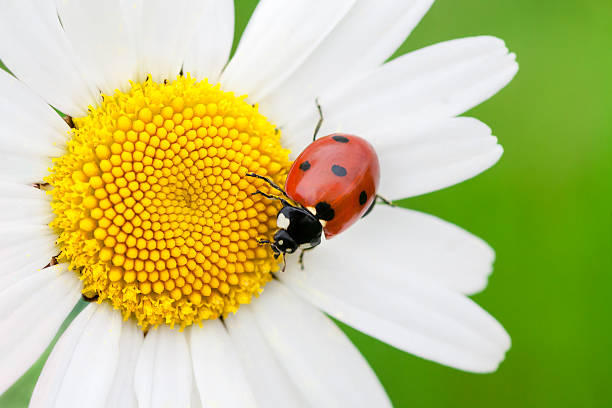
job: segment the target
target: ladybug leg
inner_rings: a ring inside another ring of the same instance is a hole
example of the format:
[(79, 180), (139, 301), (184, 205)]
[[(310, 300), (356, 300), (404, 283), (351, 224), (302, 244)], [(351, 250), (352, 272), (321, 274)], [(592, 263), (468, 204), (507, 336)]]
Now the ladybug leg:
[(258, 245), (262, 246), (263, 245), (270, 245), (270, 246), (274, 252), (274, 256), (276, 260), (277, 259), (279, 255), (275, 249), (275, 248), (272, 241), (265, 239), (258, 239), (256, 240), (258, 244)]
[(361, 217), (362, 218), (366, 217), (369, 213), (370, 214), (374, 207), (377, 201), (376, 199), (375, 199), (367, 210)]
[(313, 138), (313, 142), (315, 141), (318, 133), (322, 124), (323, 120), (323, 116), (321, 107), (318, 101), (318, 98), (315, 98), (315, 101), (319, 116), (319, 119), (314, 131)]
[(277, 190), (282, 193), (283, 196), (290, 199), (290, 198), (284, 190), (270, 179), (264, 176), (259, 175), (255, 173), (247, 173), (246, 176), (251, 177), (257, 178), (263, 180), (273, 188)]
[(388, 205), (393, 207), (395, 206), (392, 201), (385, 198), (377, 194), (376, 197), (379, 200)]
[(260, 245), (270, 245), (270, 246), (274, 253), (274, 258), (276, 259), (280, 256), (281, 252), (278, 249), (274, 244), (274, 242), (266, 239), (258, 239), (256, 240), (259, 246)]
[[(281, 252), (274, 246), (272, 241), (264, 239), (257, 239), (257, 243), (260, 245), (270, 245), (274, 253), (274, 258), (277, 259), (281, 254)], [(286, 258), (284, 253), (283, 255), (283, 267), (281, 271), (282, 272), (284, 272), (286, 268)]]
[(361, 218), (363, 218), (370, 214), (378, 200), (392, 207), (396, 206), (389, 200), (379, 195), (376, 195), (376, 198), (372, 203), (368, 209), (362, 216)]
[(306, 248), (301, 250), (298, 260), (301, 270), (304, 270), (304, 264), (303, 260), (304, 254), (305, 252), (314, 249), (314, 247), (309, 247), (311, 248)]

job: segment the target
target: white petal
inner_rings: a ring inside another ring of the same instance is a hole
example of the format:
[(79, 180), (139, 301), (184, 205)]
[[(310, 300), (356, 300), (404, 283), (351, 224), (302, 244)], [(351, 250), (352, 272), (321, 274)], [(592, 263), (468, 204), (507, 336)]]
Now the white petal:
[(204, 408), (200, 399), (200, 396), (196, 385), (194, 381), (192, 388), (191, 404), (191, 408)]
[(138, 61), (128, 25), (128, 21), (124, 18), (121, 5), (122, 0), (56, 0), (58, 13), (67, 37), (80, 59), (89, 79), (94, 82), (101, 91), (107, 94), (113, 94), (116, 89), (127, 90), (130, 86), (129, 81), (136, 79)]
[(183, 70), (199, 80), (206, 78), (212, 83), (216, 83), (221, 72), (228, 60), (233, 43), (234, 31), (234, 4), (232, 0), (203, 0), (204, 6), (204, 11), (186, 55)]
[(200, 398), (204, 407), (217, 408), (225, 407), (229, 408), (256, 407), (256, 403), (245, 373), (231, 339), (223, 324), (219, 320), (203, 322), (203, 327), (192, 326), (189, 330), (189, 336), (195, 382), (198, 388)]
[[(404, 118), (406, 114), (432, 116), (456, 116), (484, 101), (496, 93), (510, 81), (518, 69), (514, 54), (509, 54), (502, 40), (492, 37), (474, 37), (440, 43), (402, 56), (384, 65), (362, 81), (359, 85), (329, 98), (329, 113), (335, 117), (325, 124), (331, 127), (340, 125), (344, 119), (358, 119), (357, 113), (371, 112), (378, 121), (389, 118)], [(375, 128), (374, 121), (369, 121), (371, 128)], [(360, 104), (352, 98), (360, 98)]]
[(510, 339), (501, 325), (470, 299), (417, 274), (404, 273), (402, 265), (391, 265), (386, 262), (386, 253), (373, 254), (369, 251), (352, 251), (348, 257), (345, 251), (333, 257), (310, 256), (305, 259), (306, 267), (304, 271), (297, 268), (287, 268), (286, 273), (278, 274), (278, 278), (306, 299), (334, 317), (361, 331), (402, 350), (458, 369), (475, 372), (493, 372), (502, 360), (510, 346)]
[(3, 152), (25, 153), (48, 156), (61, 154), (69, 129), (67, 125), (58, 114), (26, 85), (4, 71), (0, 69), (0, 148)]
[(91, 303), (77, 316), (57, 342), (44, 367), (33, 393), (29, 407), (105, 407), (106, 397), (111, 386), (118, 362), (118, 349), (121, 330), (121, 316), (119, 311), (112, 309), (110, 305)]
[[(360, 280), (364, 286), (372, 279), (372, 270), (376, 270), (376, 279), (392, 281), (408, 275), (426, 279), (452, 290), (466, 294), (473, 294), (485, 289), (495, 256), (492, 248), (479, 238), (452, 224), (430, 215), (402, 208), (394, 208), (384, 205), (377, 205), (369, 215), (343, 233), (341, 239), (328, 240), (311, 254), (307, 253), (304, 258), (305, 265), (309, 268), (324, 264), (343, 253), (351, 253), (351, 261), (364, 267), (353, 269), (354, 279)], [(367, 251), (355, 253), (354, 248), (364, 247), (364, 237), (374, 237), (366, 242)], [(384, 254), (384, 260), (372, 254)]]
[(52, 165), (52, 161), (50, 157), (45, 157), (37, 155), (32, 155), (25, 151), (19, 153), (13, 152), (7, 152), (0, 150), (0, 182), (9, 182), (27, 184), (41, 182), (43, 178), (49, 174), (49, 169)]
[(50, 104), (65, 113), (74, 116), (86, 116), (88, 106), (96, 104), (101, 100), (94, 84), (84, 74), (60, 24), (54, 2), (42, 0), (11, 0), (3, 3), (3, 10), (0, 16), (0, 56), (9, 69), (21, 80), (27, 84)]
[(10, 183), (0, 181), (0, 223), (21, 223), (29, 225), (46, 225), (53, 219), (53, 215), (51, 207), (51, 196), (46, 192), (29, 185)]
[(239, 355), (253, 393), (260, 407), (303, 407), (308, 406), (306, 401), (288, 375), (276, 357), (274, 351), (255, 321), (254, 313), (250, 305), (242, 305), (238, 314), (228, 316), (225, 320), (225, 324)]
[(403, 42), (432, 4), (434, 0), (406, 0), (399, 2), (395, 0), (361, 0), (356, 3), (342, 20), (300, 67), (275, 90), (273, 94), (260, 101), (261, 109), (281, 126), (306, 108), (311, 112), (315, 107), (315, 99), (329, 88), (341, 84), (352, 83), (385, 62)]
[(163, 325), (149, 331), (144, 341), (138, 360), (135, 374), (134, 385), (139, 407), (190, 407), (192, 388), (192, 373), (191, 360), (185, 334)]
[[(361, 80), (357, 85), (342, 89), (331, 89), (319, 98), (325, 118), (321, 131), (322, 135), (338, 131), (368, 136), (372, 133), (391, 130), (410, 122), (434, 123), (442, 118), (456, 116), (491, 97), (508, 83), (518, 70), (514, 54), (509, 54), (502, 40), (492, 37), (473, 37), (440, 43), (402, 56), (386, 64)], [(295, 149), (308, 141), (318, 117), (313, 107), (309, 115), (297, 119), (286, 126), (287, 143)]]
[[(41, 227), (25, 227), (20, 231), (11, 234), (12, 230), (3, 230), (0, 234), (0, 241), (2, 245), (0, 248), (0, 276), (4, 279), (13, 279), (17, 280), (20, 276), (24, 276), (42, 268), (50, 263), (52, 257), (58, 255), (59, 250), (55, 243), (56, 236), (52, 234), (49, 228), (43, 226)], [(45, 230), (36, 235), (36, 228), (41, 228)]]
[(221, 76), (221, 82), (224, 88), (239, 95), (248, 94), (249, 100), (257, 102), (271, 92), (294, 71), (298, 68), (344, 16), (354, 4), (356, 0), (338, 0), (334, 1), (316, 0), (295, 0), (289, 3), (284, 0), (261, 0), (247, 26), (234, 56)]
[[(41, 253), (45, 256), (31, 256), (23, 257), (18, 253), (15, 255), (3, 257), (0, 267), (0, 285), (12, 284), (17, 282), (33, 273), (38, 271), (50, 265), (52, 257), (58, 255), (59, 251), (56, 247), (55, 250)], [(43, 248), (43, 244), (36, 242), (35, 245), (39, 245)]]
[(120, 4), (123, 17), (126, 27), (128, 39), (135, 54), (136, 62), (136, 81), (143, 81), (145, 78), (141, 71), (142, 67), (142, 43), (141, 39), (143, 26), (143, 19), (142, 12), (144, 0), (120, 0)]
[(136, 365), (144, 337), (142, 331), (136, 324), (134, 320), (122, 321), (121, 335), (118, 348), (119, 352), (118, 363), (112, 386), (111, 386), (106, 403), (106, 407), (119, 407), (124, 408), (137, 407), (136, 395), (134, 389), (134, 377)]
[(450, 186), (474, 177), (495, 164), (503, 154), (503, 149), (497, 142), (497, 138), (491, 135), (491, 129), (481, 122), (472, 118), (461, 117), (440, 120), (435, 126), (418, 129), (397, 129), (372, 135), (371, 139), (379, 157), (381, 169), (380, 194), (391, 199), (396, 199), (414, 196), (430, 192)]
[(33, 269), (38, 269), (48, 264), (52, 256), (57, 255), (59, 251), (55, 243), (57, 236), (47, 224), (53, 218), (47, 194), (43, 191), (29, 186), (6, 183), (0, 183), (0, 190), (3, 196), (0, 201), (0, 276), (29, 265)]
[(391, 405), (382, 387), (374, 373), (360, 353), (335, 324), (328, 319), (324, 314), (299, 298), (291, 291), (279, 283), (272, 281), (266, 285), (264, 293), (252, 303), (256, 321), (278, 360), (311, 406), (344, 407), (382, 407)]
[(48, 264), (53, 256), (56, 256), (59, 252), (54, 240), (57, 237), (50, 232), (28, 241), (14, 242), (5, 246), (0, 248), (0, 256), (2, 259), (2, 266), (6, 268), (0, 275), (15, 270), (20, 270), (27, 266), (32, 266), (33, 269), (38, 269)]
[(142, 6), (140, 10), (141, 18), (138, 25), (139, 31), (136, 36), (138, 43), (137, 47), (140, 57), (140, 79), (144, 80), (149, 73), (155, 82), (161, 82), (166, 79), (174, 80), (179, 73), (187, 53), (189, 42), (185, 40), (192, 38), (198, 25), (201, 20), (204, 3), (199, 0), (181, 0), (173, 2), (168, 2), (164, 0), (147, 0), (146, 7)]
[(40, 201), (46, 202), (47, 206), (50, 202), (50, 195), (46, 192), (40, 189), (36, 188), (31, 184), (15, 183), (10, 183), (0, 182), (0, 189), (2, 192), (2, 198), (9, 199)]
[(0, 334), (0, 395), (24, 373), (25, 373), (47, 347), (57, 332), (61, 324), (79, 299), (81, 284), (77, 277), (63, 265), (56, 265), (21, 277), (10, 282), (4, 279), (0, 280)]
[(118, 349), (121, 330), (121, 314), (107, 305), (90, 304), (73, 322), (59, 340), (43, 369), (32, 398), (30, 406), (34, 407), (39, 406), (76, 407), (90, 406), (95, 407), (105, 407), (104, 402), (112, 383), (118, 361)]
[(49, 227), (45, 225), (34, 225), (24, 221), (11, 223), (0, 222), (0, 277), (9, 279), (11, 275), (15, 280), (21, 276), (42, 268), (50, 262), (52, 257), (58, 254), (59, 250), (55, 243), (57, 237)]

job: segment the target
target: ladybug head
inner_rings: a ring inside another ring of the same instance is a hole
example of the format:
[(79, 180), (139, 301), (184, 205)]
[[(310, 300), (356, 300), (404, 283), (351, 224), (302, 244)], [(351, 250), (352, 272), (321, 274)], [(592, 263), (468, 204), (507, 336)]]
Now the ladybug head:
[(273, 237), (273, 241), (261, 240), (259, 244), (270, 244), (276, 259), (282, 254), (293, 254), (298, 248), (307, 249), (317, 246), (321, 242), (322, 230), (322, 226), (320, 222), (311, 212), (304, 208), (285, 205), (279, 212), (277, 218), (277, 226), (279, 228)]
[(286, 230), (280, 229), (275, 233), (274, 237), (274, 241), (271, 246), (277, 258), (281, 253), (286, 253), (290, 254), (295, 252), (298, 248), (298, 244)]

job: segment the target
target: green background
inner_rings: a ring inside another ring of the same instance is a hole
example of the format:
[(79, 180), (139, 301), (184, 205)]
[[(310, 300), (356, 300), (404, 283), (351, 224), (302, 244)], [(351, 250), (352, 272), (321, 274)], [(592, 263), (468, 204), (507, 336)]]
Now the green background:
[[(610, 376), (612, 361), (612, 322), (609, 298), (612, 293), (612, 65), (612, 0), (438, 0), (396, 56), (447, 39), (484, 34), (499, 36), (518, 57), (520, 72), (511, 84), (491, 100), (467, 113), (489, 124), (506, 150), (500, 162), (481, 176), (446, 190), (403, 201), (404, 205), (427, 212), (456, 223), (486, 240), (496, 250), (497, 259), (489, 287), (474, 299), (502, 322), (513, 339), (513, 346), (497, 373), (486, 375), (469, 374), (416, 358), (343, 326), (376, 371), (396, 407), (612, 407)], [(0, 407), (25, 407), (42, 365), (42, 360), (0, 399)], [(257, 1), (237, 0), (237, 31), (242, 32)]]

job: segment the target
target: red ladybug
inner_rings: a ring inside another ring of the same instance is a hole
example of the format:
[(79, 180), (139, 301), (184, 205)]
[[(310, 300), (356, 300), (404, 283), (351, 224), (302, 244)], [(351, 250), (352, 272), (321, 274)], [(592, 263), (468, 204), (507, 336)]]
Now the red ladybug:
[(260, 194), (272, 199), (280, 200), (284, 204), (277, 217), (277, 225), (279, 229), (275, 234), (272, 241), (259, 240), (259, 244), (269, 244), (273, 250), (277, 259), (281, 254), (294, 253), (298, 248), (302, 249), (299, 262), (302, 263), (303, 251), (311, 249), (320, 244), (323, 231), (327, 240), (346, 229), (361, 217), (367, 214), (375, 203), (380, 174), (379, 161), (373, 148), (366, 140), (354, 135), (336, 133), (326, 136), (314, 141), (298, 156), (288, 173), (284, 190), (265, 177), (252, 173), (246, 175), (264, 180), (284, 196), (298, 205), (294, 205), (283, 198), (263, 193), (258, 190), (255, 194)]
[(373, 147), (365, 140), (357, 136), (345, 134), (333, 134), (317, 140), (309, 145), (298, 157), (289, 171), (285, 186), (286, 192), (291, 199), (306, 208), (320, 220), (327, 240), (348, 228), (364, 214), (375, 200), (380, 176), (379, 162)]

